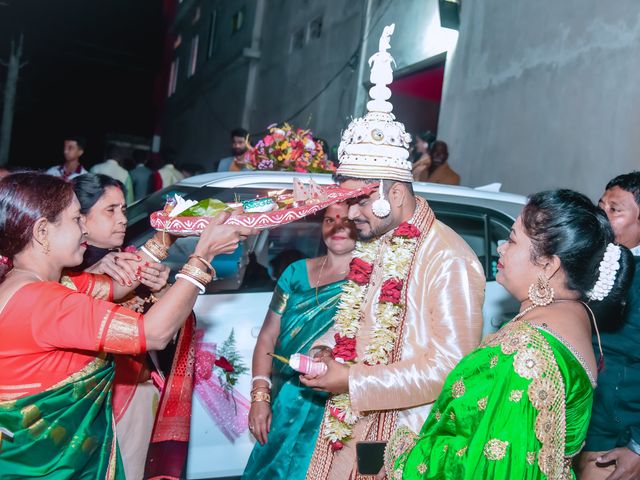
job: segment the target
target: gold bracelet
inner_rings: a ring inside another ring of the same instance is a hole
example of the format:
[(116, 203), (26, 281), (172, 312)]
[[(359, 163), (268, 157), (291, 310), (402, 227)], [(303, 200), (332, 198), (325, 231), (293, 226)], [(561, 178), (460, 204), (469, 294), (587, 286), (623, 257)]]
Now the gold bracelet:
[(185, 274), (193, 278), (206, 285), (212, 281), (212, 276), (195, 266), (188, 264), (184, 264), (179, 273)]
[(209, 273), (211, 273), (214, 278), (216, 277), (216, 273), (215, 269), (210, 262), (209, 262), (204, 258), (201, 256), (195, 254), (191, 254), (188, 258), (189, 259), (193, 258), (199, 261), (209, 269)]
[(158, 259), (161, 261), (167, 258), (169, 254), (167, 248), (162, 246), (151, 237), (144, 245), (145, 248)]
[(258, 392), (252, 392), (251, 395), (251, 401), (252, 403), (257, 402), (265, 402), (270, 404), (271, 398), (271, 397), (269, 393), (257, 391)]

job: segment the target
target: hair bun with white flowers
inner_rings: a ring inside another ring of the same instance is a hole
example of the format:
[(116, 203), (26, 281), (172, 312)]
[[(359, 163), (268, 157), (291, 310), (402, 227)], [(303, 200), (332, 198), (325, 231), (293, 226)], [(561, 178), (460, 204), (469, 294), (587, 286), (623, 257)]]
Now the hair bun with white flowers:
[(591, 300), (598, 301), (602, 301), (611, 291), (615, 282), (616, 275), (620, 267), (621, 248), (613, 243), (609, 243), (605, 251), (603, 258), (600, 263), (599, 268), (599, 276), (593, 288), (587, 293), (587, 297)]

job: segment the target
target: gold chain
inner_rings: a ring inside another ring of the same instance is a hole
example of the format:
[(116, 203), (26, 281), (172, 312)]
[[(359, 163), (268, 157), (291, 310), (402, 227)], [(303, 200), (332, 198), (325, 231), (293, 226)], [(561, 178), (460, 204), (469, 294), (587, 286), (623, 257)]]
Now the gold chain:
[[(327, 307), (322, 307), (319, 301), (319, 288), (323, 273), (328, 257), (328, 255), (326, 255), (323, 260), (319, 274), (316, 281), (315, 292), (316, 303), (321, 310), (325, 311), (330, 309), (336, 305), (339, 300), (339, 296), (332, 304)], [(340, 274), (344, 274), (347, 272), (340, 272)]]

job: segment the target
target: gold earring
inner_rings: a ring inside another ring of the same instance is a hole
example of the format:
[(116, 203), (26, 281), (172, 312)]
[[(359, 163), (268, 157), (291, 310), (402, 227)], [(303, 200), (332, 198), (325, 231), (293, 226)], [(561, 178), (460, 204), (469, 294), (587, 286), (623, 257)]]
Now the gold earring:
[(542, 275), (539, 275), (537, 281), (529, 286), (528, 296), (534, 306), (546, 306), (553, 302), (554, 298), (554, 290), (549, 284), (548, 279)]
[(46, 256), (47, 255), (50, 253), (50, 248), (49, 243), (47, 238), (45, 238), (42, 243), (43, 250)]

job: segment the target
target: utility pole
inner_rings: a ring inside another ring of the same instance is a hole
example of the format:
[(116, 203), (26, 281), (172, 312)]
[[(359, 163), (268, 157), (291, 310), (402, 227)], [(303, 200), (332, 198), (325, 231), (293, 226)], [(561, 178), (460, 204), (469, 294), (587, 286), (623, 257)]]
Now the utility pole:
[(0, 166), (6, 165), (8, 161), (10, 148), (13, 117), (19, 70), (26, 64), (20, 62), (23, 51), (23, 36), (21, 33), (17, 44), (13, 39), (11, 42), (11, 51), (7, 62), (0, 61), (0, 64), (7, 67), (6, 84), (5, 83), (2, 119), (0, 125)]

